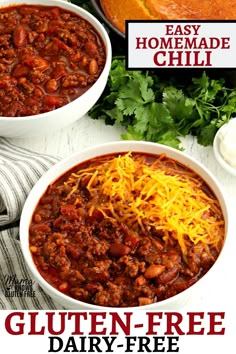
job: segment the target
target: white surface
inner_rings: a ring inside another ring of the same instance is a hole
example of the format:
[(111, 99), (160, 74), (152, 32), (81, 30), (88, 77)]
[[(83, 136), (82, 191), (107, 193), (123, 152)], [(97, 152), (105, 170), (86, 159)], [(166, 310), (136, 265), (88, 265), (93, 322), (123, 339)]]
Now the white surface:
[[(236, 315), (235, 302), (236, 297), (235, 286), (235, 271), (236, 267), (234, 262), (236, 250), (236, 238), (235, 229), (236, 221), (235, 221), (228, 238), (227, 246), (225, 250), (223, 262), (214, 276), (202, 283), (198, 293), (189, 299), (182, 311), (188, 311), (225, 312), (226, 322), (226, 335), (221, 338), (222, 345), (227, 343), (227, 347), (233, 339), (235, 335), (235, 324), (234, 316)], [(97, 144), (116, 140), (120, 140), (121, 129), (114, 126), (105, 126), (104, 122), (90, 119), (86, 116), (74, 123), (74, 124), (58, 132), (45, 137), (22, 139), (9, 139), (12, 143), (40, 152), (55, 155), (62, 157), (66, 157), (75, 152)], [(222, 190), (226, 195), (228, 199), (229, 207), (236, 220), (236, 177), (229, 174), (219, 166), (214, 157), (212, 147), (203, 147), (197, 144), (195, 140), (191, 137), (187, 137), (183, 143), (186, 153), (194, 157), (203, 164), (208, 167), (222, 186)], [(220, 348), (220, 344), (218, 340), (213, 343), (219, 344), (219, 351), (211, 350), (210, 352), (215, 354), (221, 353)], [(202, 335), (199, 342), (203, 344)], [(205, 339), (213, 340), (209, 336)]]

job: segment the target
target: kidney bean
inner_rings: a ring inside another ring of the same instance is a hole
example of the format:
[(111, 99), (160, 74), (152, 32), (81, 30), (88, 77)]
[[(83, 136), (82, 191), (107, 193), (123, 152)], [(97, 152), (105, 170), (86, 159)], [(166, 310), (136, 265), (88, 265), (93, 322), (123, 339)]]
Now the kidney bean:
[(44, 205), (49, 204), (51, 204), (53, 202), (54, 198), (53, 196), (49, 195), (47, 196), (43, 196), (43, 198), (41, 198), (40, 204)]
[(127, 234), (124, 238), (124, 243), (133, 249), (137, 249), (136, 248), (139, 242), (139, 238), (132, 234)]
[(21, 25), (17, 25), (14, 31), (13, 36), (13, 41), (16, 47), (21, 47), (25, 45), (26, 45), (27, 39), (27, 32), (25, 28)]
[(179, 269), (176, 267), (172, 267), (174, 268), (169, 269), (158, 276), (156, 281), (158, 285), (166, 285), (174, 281), (177, 276), (179, 272)]
[(91, 41), (88, 41), (86, 42), (84, 47), (87, 54), (92, 58), (93, 58), (97, 55), (98, 51), (98, 47), (97, 47), (96, 43), (95, 43)]
[(87, 66), (89, 62), (89, 59), (87, 55), (83, 55), (80, 60), (79, 62), (79, 66), (83, 68)]
[(95, 75), (98, 71), (98, 65), (96, 60), (94, 59), (92, 59), (89, 64), (88, 69), (89, 74), (91, 75)]
[(42, 90), (38, 87), (35, 87), (34, 94), (36, 97), (40, 97), (44, 96), (44, 94)]
[(45, 90), (49, 93), (53, 93), (57, 91), (58, 87), (58, 83), (56, 79), (51, 79), (47, 81), (45, 85)]
[(29, 67), (25, 66), (26, 65), (17, 64), (14, 68), (12, 74), (12, 76), (16, 78), (25, 77), (27, 76), (30, 70)]
[(30, 232), (34, 233), (41, 232), (47, 233), (51, 232), (51, 228), (48, 225), (44, 224), (33, 224), (35, 225), (31, 225), (30, 228)]
[(121, 243), (115, 242), (113, 243), (111, 243), (109, 250), (110, 255), (116, 257), (121, 257), (130, 253), (131, 249), (127, 246)]
[(165, 266), (161, 265), (151, 264), (146, 270), (144, 274), (144, 277), (148, 279), (156, 278), (157, 277), (164, 272), (165, 268)]

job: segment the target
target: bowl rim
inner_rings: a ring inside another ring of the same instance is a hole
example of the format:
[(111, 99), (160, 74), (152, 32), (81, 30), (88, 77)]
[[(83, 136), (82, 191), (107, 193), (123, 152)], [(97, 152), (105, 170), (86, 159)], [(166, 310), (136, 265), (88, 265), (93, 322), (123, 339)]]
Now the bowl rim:
[(214, 138), (213, 143), (213, 152), (216, 159), (220, 166), (227, 172), (233, 176), (236, 176), (236, 166), (235, 168), (228, 163), (223, 157), (220, 151), (219, 145), (220, 141), (220, 135), (223, 129), (224, 130), (226, 128), (227, 124), (228, 124), (234, 120), (234, 122), (230, 124), (236, 124), (236, 118), (232, 118), (231, 120), (220, 127), (217, 132)]
[[(41, 287), (51, 296), (59, 302), (63, 306), (70, 303), (69, 307), (73, 306), (74, 310), (80, 307), (96, 310), (111, 310), (119, 311), (123, 308), (101, 306), (80, 301), (62, 293), (51, 285), (41, 276), (34, 263), (29, 247), (29, 242), (28, 231), (32, 215), (39, 200), (46, 190), (48, 186), (73, 167), (91, 158), (108, 154), (131, 151), (158, 154), (165, 152), (169, 157), (181, 162), (191, 169), (197, 168), (201, 170), (197, 172), (205, 181), (205, 179), (202, 174), (206, 174), (217, 189), (216, 197), (221, 199), (220, 202), (225, 221), (225, 238), (223, 246), (219, 255), (216, 261), (205, 275), (198, 280), (198, 281), (188, 288), (174, 296), (155, 303), (138, 307), (125, 307), (126, 310), (149, 309), (169, 309), (172, 302), (177, 302), (192, 292), (196, 285), (198, 286), (208, 279), (211, 269), (217, 269), (220, 260), (225, 254), (227, 247), (225, 247), (227, 237), (229, 232), (230, 214), (227, 201), (227, 196), (222, 192), (222, 188), (215, 177), (201, 162), (181, 151), (175, 149), (171, 147), (155, 143), (143, 141), (115, 141), (96, 145), (74, 153), (58, 162), (49, 169), (36, 183), (29, 194), (24, 205), (21, 215), (19, 228), (20, 234), (20, 242), (25, 261), (34, 278)], [(186, 163), (191, 161), (191, 167)], [(186, 159), (185, 163), (181, 161)]]
[(13, 5), (21, 5), (19, 4), (28, 5), (55, 6), (61, 7), (70, 11), (74, 11), (77, 15), (82, 17), (87, 21), (91, 23), (99, 34), (104, 44), (106, 52), (106, 59), (105, 64), (103, 70), (98, 78), (94, 84), (86, 91), (80, 96), (74, 100), (63, 106), (48, 112), (33, 115), (18, 117), (12, 117), (0, 116), (0, 122), (6, 122), (10, 125), (16, 122), (27, 122), (33, 120), (35, 121), (42, 120), (42, 124), (46, 120), (60, 110), (60, 112), (66, 114), (67, 106), (77, 105), (78, 101), (84, 99), (92, 94), (96, 89), (99, 84), (105, 75), (108, 69), (109, 72), (112, 59), (112, 48), (110, 39), (108, 34), (106, 30), (102, 24), (95, 16), (85, 9), (68, 1), (62, 0), (3, 0), (0, 5), (0, 9)]

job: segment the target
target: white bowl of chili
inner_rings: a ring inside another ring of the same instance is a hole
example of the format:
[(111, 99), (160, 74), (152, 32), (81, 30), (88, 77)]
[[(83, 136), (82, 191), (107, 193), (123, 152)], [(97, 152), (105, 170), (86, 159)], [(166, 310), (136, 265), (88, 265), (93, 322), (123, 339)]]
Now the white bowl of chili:
[(61, 0), (2, 0), (0, 8), (0, 135), (6, 137), (25, 137), (51, 133), (57, 129), (65, 127), (85, 115), (96, 102), (104, 90), (109, 73), (111, 62), (111, 44), (107, 33), (103, 26), (94, 16), (84, 9), (69, 2)]
[(43, 289), (54, 299), (67, 308), (80, 309), (120, 308), (177, 309), (182, 307), (202, 281), (210, 279), (221, 259), (229, 226), (229, 216), (226, 200), (216, 179), (206, 168), (191, 157), (175, 149), (154, 143), (131, 141), (120, 141), (92, 147), (63, 160), (51, 168), (36, 184), (27, 198), (21, 217), (20, 226), (20, 239), (25, 260), (33, 276)]

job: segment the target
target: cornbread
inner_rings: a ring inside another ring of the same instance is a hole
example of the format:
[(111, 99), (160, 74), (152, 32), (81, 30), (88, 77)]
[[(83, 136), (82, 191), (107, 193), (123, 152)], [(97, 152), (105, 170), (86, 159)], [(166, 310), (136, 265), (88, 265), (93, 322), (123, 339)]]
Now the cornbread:
[(118, 0), (100, 0), (101, 6), (107, 18), (117, 29), (124, 33), (125, 31), (125, 20), (204, 20), (231, 20), (236, 19), (236, 0), (204, 0), (200, 1), (196, 0)]

